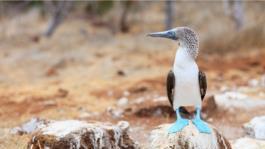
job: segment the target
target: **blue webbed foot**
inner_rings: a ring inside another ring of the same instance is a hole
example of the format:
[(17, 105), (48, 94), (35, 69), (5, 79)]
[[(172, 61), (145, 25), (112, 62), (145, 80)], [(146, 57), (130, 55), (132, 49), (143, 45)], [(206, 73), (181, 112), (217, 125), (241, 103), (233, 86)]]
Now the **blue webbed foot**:
[(177, 115), (177, 119), (173, 125), (169, 128), (168, 132), (170, 133), (174, 133), (179, 132), (185, 127), (189, 124), (189, 121), (186, 119), (181, 118), (180, 114), (179, 113), (179, 109), (176, 110)]
[(203, 133), (207, 133), (210, 134), (211, 133), (211, 129), (209, 127), (205, 122), (200, 119), (195, 118), (195, 119), (192, 120), (193, 123), (199, 131), (199, 132)]
[(210, 134), (211, 132), (211, 130), (206, 122), (203, 121), (200, 117), (200, 108), (197, 108), (196, 111), (196, 116), (192, 121), (193, 123), (199, 131), (201, 133), (205, 133)]
[(190, 123), (188, 121), (187, 119), (180, 118), (182, 119), (177, 118), (179, 119), (170, 127), (168, 131), (170, 132), (168, 133), (174, 133), (179, 132)]

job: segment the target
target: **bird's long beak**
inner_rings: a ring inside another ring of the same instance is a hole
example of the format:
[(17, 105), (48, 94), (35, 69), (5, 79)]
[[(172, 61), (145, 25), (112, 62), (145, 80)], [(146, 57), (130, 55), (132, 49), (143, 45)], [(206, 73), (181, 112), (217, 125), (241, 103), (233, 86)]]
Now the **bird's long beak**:
[(167, 31), (159, 32), (151, 33), (147, 34), (147, 36), (154, 37), (160, 37), (167, 38), (171, 39), (176, 40), (176, 38), (175, 31), (173, 30), (169, 30)]

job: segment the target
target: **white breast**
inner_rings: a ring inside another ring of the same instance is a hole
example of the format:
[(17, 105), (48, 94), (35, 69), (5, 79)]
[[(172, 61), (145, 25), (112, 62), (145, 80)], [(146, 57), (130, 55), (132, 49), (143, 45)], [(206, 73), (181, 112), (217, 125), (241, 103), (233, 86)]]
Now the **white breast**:
[(195, 61), (188, 53), (185, 49), (180, 48), (177, 52), (176, 55), (173, 70), (175, 77), (175, 82), (174, 99), (173, 103), (174, 109), (175, 109), (181, 106), (201, 106), (201, 99), (199, 87), (198, 73), (199, 71), (198, 67)]

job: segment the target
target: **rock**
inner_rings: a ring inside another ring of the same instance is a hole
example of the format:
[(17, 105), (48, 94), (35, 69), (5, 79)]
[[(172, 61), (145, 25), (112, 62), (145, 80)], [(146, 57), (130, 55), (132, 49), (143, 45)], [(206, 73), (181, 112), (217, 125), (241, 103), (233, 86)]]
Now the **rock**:
[(259, 85), (259, 81), (257, 79), (253, 79), (248, 81), (248, 85), (252, 87), (257, 87)]
[(43, 120), (45, 119), (36, 118), (32, 118), (29, 122), (25, 122), (27, 123), (21, 125), (21, 126), (13, 128), (10, 130), (11, 134), (16, 134), (20, 135), (27, 134), (31, 133), (37, 130), (45, 125), (51, 121)]
[(79, 117), (80, 119), (84, 119), (94, 117), (99, 116), (99, 113), (95, 112), (91, 112), (85, 111), (84, 112), (80, 112)]
[(244, 128), (247, 134), (257, 139), (264, 139), (265, 141), (265, 116), (258, 116), (260, 117), (255, 117), (249, 122), (245, 124), (244, 123)]
[(254, 87), (265, 87), (265, 75), (262, 75), (260, 78), (256, 79), (251, 79), (248, 83), (249, 86)]
[(128, 91), (124, 91), (123, 94), (125, 97), (129, 96), (130, 94), (130, 92)]
[(207, 119), (211, 117), (217, 110), (218, 107), (217, 106), (214, 96), (210, 96), (206, 98), (205, 98), (202, 105), (203, 118)]
[(41, 149), (48, 148), (55, 149), (59, 148), (78, 149), (91, 149), (96, 148), (100, 149), (103, 148), (114, 149), (118, 148), (123, 149), (132, 149), (139, 148), (137, 143), (133, 141), (129, 135), (128, 136), (129, 123), (124, 121), (118, 122), (118, 124), (114, 125), (107, 123), (87, 123), (83, 121), (71, 120), (65, 121), (54, 121), (39, 129), (39, 131), (35, 132), (30, 140), (28, 144), (28, 148), (33, 149)]
[(152, 100), (155, 102), (168, 102), (168, 98), (165, 96), (159, 96), (155, 98)]
[(180, 132), (173, 134), (168, 134), (168, 131), (169, 127), (173, 124), (165, 124), (161, 125), (156, 129), (151, 132), (149, 146), (148, 148), (157, 149), (195, 149), (193, 148), (200, 149), (232, 149), (230, 144), (216, 129), (212, 128), (213, 132), (210, 134), (199, 133), (196, 127), (190, 122), (191, 123), (187, 126)]
[(254, 139), (245, 137), (243, 138), (237, 139), (232, 145), (233, 149), (264, 149), (265, 147), (265, 141), (261, 140)]
[(117, 106), (122, 107), (124, 107), (128, 105), (128, 99), (125, 97), (123, 97), (119, 99), (117, 103)]
[(265, 106), (265, 100), (259, 97), (254, 97), (250, 96), (245, 93), (238, 91), (227, 91), (227, 92), (216, 94), (214, 97), (216, 103), (218, 107), (222, 107), (224, 109), (230, 110), (237, 109), (248, 110), (256, 108), (261, 108)]
[(113, 118), (116, 119), (120, 118), (124, 116), (123, 113), (124, 115), (124, 110), (120, 108), (119, 109), (110, 107), (108, 107), (106, 111), (108, 115), (109, 115)]

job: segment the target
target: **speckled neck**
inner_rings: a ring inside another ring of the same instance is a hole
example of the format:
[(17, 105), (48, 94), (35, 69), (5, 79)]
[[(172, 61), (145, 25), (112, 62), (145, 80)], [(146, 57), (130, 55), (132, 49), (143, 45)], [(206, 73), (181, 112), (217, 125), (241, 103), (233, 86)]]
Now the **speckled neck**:
[(178, 31), (180, 35), (179, 37), (180, 45), (181, 46), (186, 49), (187, 49), (188, 53), (195, 59), (196, 59), (199, 51), (199, 43), (197, 34), (191, 29), (186, 27), (184, 27), (178, 30)]
[(197, 41), (191, 41), (193, 42), (189, 41), (180, 41), (180, 45), (182, 48), (183, 46), (186, 51), (187, 49), (187, 51), (193, 59), (196, 59), (198, 55), (199, 51), (199, 45)]

